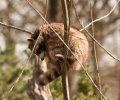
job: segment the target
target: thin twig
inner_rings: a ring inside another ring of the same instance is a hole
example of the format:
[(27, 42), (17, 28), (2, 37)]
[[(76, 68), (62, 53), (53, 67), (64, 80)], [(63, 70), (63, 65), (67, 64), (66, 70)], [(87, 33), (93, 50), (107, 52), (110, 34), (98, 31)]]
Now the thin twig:
[[(34, 50), (39, 38), (40, 34), (39, 35), (32, 50), (32, 52), (24, 66), (22, 64), (22, 70), (18, 77), (13, 83), (12, 87), (10, 88), (6, 94), (6, 96), (5, 94), (2, 98), (2, 100), (6, 100), (9, 95), (12, 91), (14, 87), (19, 81), (22, 76), (24, 71), (26, 67), (26, 65), (27, 67), (30, 60), (31, 56), (32, 58), (33, 52)], [(10, 28), (17, 29), (17, 30), (19, 29), (13, 26), (11, 27), (10, 25)], [(3, 25), (7, 27), (8, 26), (9, 28), (9, 25), (3, 24)], [(29, 32), (28, 33), (32, 34), (34, 33)], [(21, 32), (21, 29), (20, 30)], [(24, 32), (25, 32), (25, 31), (24, 30)]]
[[(89, 32), (85, 29), (84, 29), (87, 33), (99, 46), (105, 51), (106, 51), (106, 53), (114, 59), (118, 61), (119, 63), (120, 61), (120, 59), (115, 56), (109, 52), (109, 51), (104, 48), (105, 47), (101, 45)], [(83, 24), (82, 27), (84, 27)]]
[(34, 50), (39, 38), (40, 34), (39, 35), (32, 50), (32, 52), (25, 64), (26, 65), (22, 65), (22, 70), (20, 74), (19, 74), (17, 79), (14, 81), (12, 86), (8, 91), (6, 94), (6, 96), (5, 94), (2, 98), (2, 100), (6, 100), (6, 99), (12, 91), (15, 86), (19, 81), (22, 76), (25, 69), (27, 67), (31, 57), (32, 57), (33, 53)]
[(47, 24), (51, 29), (58, 37), (61, 41), (71, 53), (73, 55), (80, 65), (85, 72), (88, 77), (95, 87), (100, 93), (103, 97), (105, 100), (107, 100), (107, 99), (104, 95), (99, 89), (95, 83), (92, 78), (87, 71), (85, 67), (84, 67), (76, 56), (66, 44), (64, 41), (58, 34), (51, 26), (41, 13), (36, 9), (34, 7), (29, 1), (30, 0), (26, 0), (31, 7), (38, 13), (43, 20), (45, 20), (45, 21)]
[[(38, 41), (40, 34), (39, 35), (32, 50), (32, 52), (24, 66), (22, 64), (22, 69), (21, 67), (22, 70), (18, 77), (13, 83), (12, 87), (10, 88), (6, 94), (7, 95), (5, 95), (0, 99), (5, 100), (6, 100), (9, 95), (12, 91), (15, 85), (16, 84), (17, 84), (20, 79), (21, 78), (26, 67), (27, 65), (28, 67), (28, 64), (32, 55), (33, 55), (33, 52)], [(14, 26), (5, 24), (1, 22), (0, 21), (0, 25), (4, 26), (18, 30), (24, 32), (31, 34), (29, 35), (33, 34), (33, 33), (22, 29)], [(47, 15), (47, 10), (48, 6), (46, 9), (45, 18)], [(47, 0), (46, 1), (46, 3), (48, 3)]]
[[(70, 12), (69, 1), (67, 0), (61, 0), (63, 10), (64, 20), (64, 41), (66, 44), (67, 45), (68, 45), (69, 39), (70, 24)], [(68, 51), (66, 47), (64, 45), (64, 55), (65, 57), (64, 62), (64, 66), (62, 68), (62, 84), (63, 88), (64, 100), (70, 100), (69, 88), (68, 79), (67, 63), (67, 57)]]
[(30, 34), (30, 35), (34, 33), (28, 31), (21, 28), (15, 27), (17, 26), (10, 25), (0, 22), (0, 25), (3, 26), (10, 28), (12, 28), (26, 33)]
[[(75, 11), (77, 19), (79, 20), (79, 16), (78, 16), (76, 8), (74, 2), (72, 1)], [(93, 35), (94, 33), (94, 28), (93, 30)], [(100, 86), (100, 90), (101, 92), (101, 88)], [(103, 95), (101, 94), (100, 92), (101, 96)], [(81, 23), (80, 25), (82, 26)], [(97, 61), (97, 59), (95, 60)], [(97, 64), (97, 62), (95, 63)], [(93, 18), (92, 17), (92, 19), (93, 19)], [(80, 24), (80, 21), (79, 22)], [(95, 44), (95, 41), (94, 42)], [(96, 53), (95, 52), (95, 54), (96, 54)], [(99, 66), (97, 66), (97, 67), (98, 67)], [(99, 77), (99, 79), (100, 79), (100, 78)], [(104, 99), (105, 99), (105, 98), (104, 97)]]
[[(99, 68), (98, 63), (97, 54), (95, 41), (93, 41), (93, 50), (94, 54), (95, 64), (96, 70), (95, 70), (97, 73), (98, 81), (99, 85), (98, 83), (100, 91), (102, 91), (101, 84), (101, 80), (99, 72)], [(94, 24), (92, 24), (92, 29), (93, 37), (95, 37)], [(90, 3), (91, 13), (91, 18), (93, 22), (93, 16), (92, 7)], [(102, 100), (102, 95), (100, 95), (100, 100)], [(95, 77), (96, 77), (96, 76), (95, 75)]]
[[(48, 0), (46, 0), (46, 7), (45, 16), (45, 20), (47, 16), (48, 6)], [(44, 21), (43, 24), (46, 22), (43, 20)]]
[(2, 100), (6, 100), (6, 99), (12, 91), (14, 87), (19, 81), (23, 74), (23, 72), (24, 72), (26, 67), (27, 67), (31, 57), (32, 57), (33, 53), (34, 50), (39, 38), (40, 34), (39, 35), (32, 50), (32, 52), (25, 64), (24, 67), (22, 64), (22, 70), (18, 77), (13, 83), (12, 87), (10, 88), (6, 94), (6, 96), (5, 94), (2, 98)]
[(110, 11), (110, 12), (103, 16), (95, 20), (94, 20), (83, 28), (79, 30), (82, 31), (87, 28), (94, 23), (103, 19), (109, 16), (114, 10), (117, 6), (119, 4), (120, 0), (118, 0), (118, 1)]
[[(108, 99), (105, 97), (105, 95), (102, 93), (101, 88), (99, 89), (98, 86), (96, 85), (96, 83), (93, 83), (94, 84), (94, 87), (95, 85), (97, 86), (97, 88), (95, 87), (97, 90), (99, 90), (101, 93), (100, 93), (102, 97), (106, 100)], [(85, 29), (85, 31), (87, 31), (87, 33), (91, 34)], [(84, 26), (82, 25), (83, 28)], [(96, 57), (96, 56), (95, 56)], [(96, 60), (97, 61), (97, 60)], [(97, 63), (97, 62), (96, 62)], [(98, 89), (97, 88), (98, 88)], [(104, 96), (103, 95), (104, 95)], [(105, 98), (104, 97), (105, 97)]]
[[(27, 61), (24, 66), (23, 64), (22, 66), (22, 70), (17, 79), (14, 81), (12, 86), (6, 94), (6, 96), (5, 94), (2, 98), (2, 100), (6, 100), (6, 99), (12, 91), (14, 87), (18, 82), (22, 76), (24, 71), (26, 67), (27, 65), (28, 67), (28, 64), (32, 55), (34, 50), (39, 37), (38, 35), (38, 37), (33, 48), (32, 52)], [(0, 24), (0, 25), (10, 28), (12, 28), (23, 32), (28, 33), (31, 35), (33, 34), (33, 33), (23, 29), (19, 28), (15, 26), (10, 25), (2, 23), (1, 21)], [(47, 15), (47, 7), (46, 9), (45, 18)], [(46, 0), (46, 4), (47, 2), (47, 0)]]
[[(111, 56), (113, 59), (117, 60), (118, 62), (120, 62), (120, 59), (115, 56), (112, 54), (109, 51), (104, 48), (105, 47), (100, 44), (100, 42), (97, 41), (86, 29), (85, 27), (83, 27), (83, 25), (81, 25), (80, 19), (79, 21), (80, 26), (82, 26), (83, 28), (82, 29), (84, 29), (87, 33), (96, 42), (96, 44), (98, 44), (108, 55)], [(75, 12), (76, 12), (76, 14), (77, 14), (77, 12), (74, 4)], [(114, 10), (117, 5), (114, 6)], [(78, 18), (79, 19), (79, 16), (77, 15)], [(81, 32), (81, 30), (79, 30)], [(120, 1), (120, 0), (119, 0)], [(118, 4), (118, 3), (117, 4)], [(113, 9), (112, 9), (113, 10)], [(111, 11), (110, 11), (111, 12)], [(108, 14), (107, 14), (108, 15)], [(110, 15), (110, 14), (109, 14)], [(94, 22), (94, 21), (93, 21)], [(82, 31), (83, 31), (83, 30)]]

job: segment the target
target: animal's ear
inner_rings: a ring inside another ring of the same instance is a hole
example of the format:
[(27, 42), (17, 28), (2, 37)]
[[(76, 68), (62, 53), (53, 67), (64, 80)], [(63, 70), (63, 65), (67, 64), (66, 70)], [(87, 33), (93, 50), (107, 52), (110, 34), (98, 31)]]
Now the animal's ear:
[(35, 40), (31, 38), (26, 40), (28, 40), (28, 42), (33, 42)]
[(32, 36), (32, 37), (35, 41), (38, 37), (40, 33), (40, 30), (36, 29), (33, 35)]

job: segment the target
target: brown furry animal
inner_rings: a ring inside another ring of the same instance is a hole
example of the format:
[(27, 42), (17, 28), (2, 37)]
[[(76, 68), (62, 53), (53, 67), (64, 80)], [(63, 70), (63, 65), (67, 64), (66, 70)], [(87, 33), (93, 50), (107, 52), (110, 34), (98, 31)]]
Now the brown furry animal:
[[(43, 24), (45, 25), (38, 27), (34, 33), (31, 37), (31, 39), (28, 39), (29, 43), (29, 48), (32, 50), (34, 46), (33, 54), (34, 53), (40, 57), (43, 61), (44, 58), (47, 59), (48, 65), (50, 66), (50, 70), (49, 70), (39, 77), (41, 81), (40, 82), (41, 85), (44, 85), (48, 83), (57, 77), (61, 75), (61, 69), (64, 58), (64, 51), (63, 47), (64, 45), (58, 37), (51, 29), (47, 24)], [(89, 45), (88, 41), (85, 35), (77, 30), (73, 28), (70, 28), (69, 39), (70, 43), (69, 46), (73, 53), (74, 53), (81, 63), (82, 65), (86, 61), (88, 57)], [(72, 71), (79, 71), (81, 68), (80, 64), (78, 62), (70, 52), (68, 52), (67, 59), (67, 66), (70, 71), (70, 72), (72, 76)], [(64, 25), (61, 23), (50, 23), (51, 27), (56, 31), (63, 40), (64, 34)], [(36, 41), (36, 46), (35, 44)], [(38, 41), (37, 39), (38, 37)]]

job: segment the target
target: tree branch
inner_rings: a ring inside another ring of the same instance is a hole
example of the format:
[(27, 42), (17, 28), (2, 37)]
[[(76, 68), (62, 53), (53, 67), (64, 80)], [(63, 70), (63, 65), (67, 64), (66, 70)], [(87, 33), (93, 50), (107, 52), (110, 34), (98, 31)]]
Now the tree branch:
[(26, 33), (30, 34), (30, 35), (34, 33), (28, 31), (21, 28), (19, 28), (15, 26), (10, 25), (0, 22), (0, 25), (3, 26), (10, 28), (12, 28)]
[(33, 78), (28, 81), (28, 85), (27, 92), (31, 100), (53, 100), (49, 87), (49, 85), (41, 86), (40, 86), (38, 81), (40, 81), (39, 78), (40, 75), (46, 71), (47, 70), (42, 70), (47, 68), (45, 67), (47, 67), (45, 62), (44, 61), (40, 61), (40, 60), (36, 55), (35, 65), (35, 69), (33, 74)]
[(114, 10), (118, 5), (120, 1), (120, 0), (118, 0), (118, 1), (110, 11), (110, 12), (103, 16), (99, 18), (94, 20), (90, 23), (81, 29), (80, 31), (84, 31), (83, 30), (88, 28), (88, 27), (94, 23), (99, 21), (109, 16)]
[[(62, 4), (64, 19), (64, 41), (68, 46), (69, 44), (68, 41), (69, 43), (69, 38), (70, 24), (70, 1), (68, 0), (62, 0)], [(68, 52), (67, 48), (64, 46), (64, 51), (65, 49), (64, 54), (65, 57), (64, 62), (64, 66), (62, 68), (62, 83), (64, 96), (64, 100), (70, 100), (69, 89), (68, 79), (67, 64), (67, 60), (66, 60)]]

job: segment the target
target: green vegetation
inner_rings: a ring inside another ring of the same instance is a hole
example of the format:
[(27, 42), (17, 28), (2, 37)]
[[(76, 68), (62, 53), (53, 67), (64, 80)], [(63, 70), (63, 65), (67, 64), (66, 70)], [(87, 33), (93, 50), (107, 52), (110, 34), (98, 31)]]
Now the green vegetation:
[[(7, 47), (6, 51), (2, 52), (0, 55), (0, 97), (1, 97), (7, 94), (15, 81), (18, 77), (18, 76), (22, 70), (20, 65), (21, 65), (18, 59), (14, 54), (14, 45), (11, 45)], [(16, 83), (12, 91), (7, 97), (10, 100), (29, 100), (29, 99), (26, 92), (27, 79), (32, 75), (33, 67), (30, 66), (27, 70), (25, 70), (22, 76), (17, 84)], [(79, 83), (79, 90), (78, 94), (74, 97), (74, 100), (95, 100), (96, 97), (93, 96), (93, 87), (91, 83), (85, 74), (84, 71), (79, 72), (81, 73), (81, 77)], [(62, 78), (57, 78), (59, 79), (54, 80), (50, 85), (51, 90), (54, 100), (63, 100), (62, 88), (61, 79)], [(97, 98), (96, 100), (98, 100)], [(89, 72), (89, 69), (88, 70)]]
[(0, 97), (7, 96), (8, 99), (11, 100), (28, 100), (27, 94), (26, 94), (25, 90), (27, 81), (26, 80), (26, 76), (30, 75), (26, 73), (30, 73), (30, 70), (25, 70), (22, 77), (20, 79), (18, 83), (16, 84), (15, 85), (12, 91), (9, 95), (7, 95), (10, 89), (14, 84), (13, 84), (18, 77), (19, 73), (20, 75), (21, 70), (18, 58), (14, 55), (14, 45), (9, 45), (11, 46), (8, 46), (6, 50), (0, 54)]
[[(80, 91), (76, 94), (77, 95), (73, 97), (73, 100), (98, 100), (100, 99), (96, 96), (94, 96), (94, 90), (92, 89), (94, 89), (92, 84), (86, 75), (84, 71), (81, 71), (80, 74), (81, 76), (79, 82), (79, 87), (78, 91)], [(53, 96), (55, 100), (63, 100), (62, 88), (61, 79), (62, 78), (57, 78), (59, 79), (54, 80), (50, 86), (51, 86), (51, 91)], [(88, 71), (88, 72), (92, 73), (89, 68)]]

